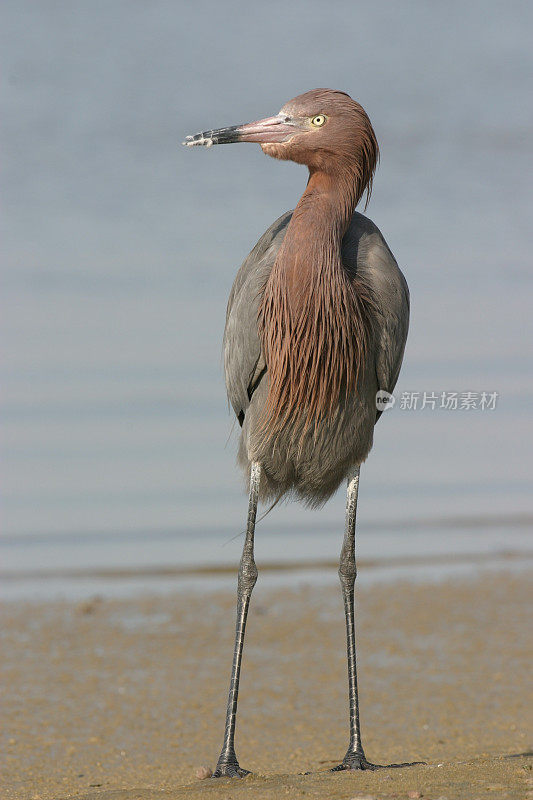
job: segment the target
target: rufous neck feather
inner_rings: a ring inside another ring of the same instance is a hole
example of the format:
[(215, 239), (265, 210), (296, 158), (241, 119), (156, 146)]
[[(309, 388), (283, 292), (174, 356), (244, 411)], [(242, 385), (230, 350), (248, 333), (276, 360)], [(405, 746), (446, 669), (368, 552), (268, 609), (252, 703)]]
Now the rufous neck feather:
[(365, 354), (368, 331), (365, 303), (370, 300), (367, 294), (347, 272), (342, 263), (342, 239), (350, 223), (359, 193), (351, 176), (337, 176), (313, 170), (305, 191), (294, 212), (267, 283), (259, 310), (259, 330), (269, 376), (269, 392), (265, 411), (264, 432), (271, 436), (283, 425), (303, 420), (305, 426), (316, 426), (320, 419), (332, 416), (345, 395), (357, 389), (357, 376)]

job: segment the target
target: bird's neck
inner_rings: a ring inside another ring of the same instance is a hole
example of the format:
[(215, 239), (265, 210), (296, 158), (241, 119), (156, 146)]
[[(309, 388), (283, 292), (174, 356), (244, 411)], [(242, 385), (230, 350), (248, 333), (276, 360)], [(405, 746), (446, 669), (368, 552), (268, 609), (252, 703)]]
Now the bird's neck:
[(327, 275), (342, 268), (341, 250), (343, 237), (349, 225), (354, 212), (356, 200), (354, 181), (349, 174), (341, 173), (336, 175), (318, 171), (311, 171), (306, 189), (294, 211), (276, 261), (276, 265), (279, 269), (279, 277), (286, 281), (290, 301), (295, 310), (306, 293), (315, 285), (317, 280), (327, 280)]
[(297, 436), (299, 421), (316, 426), (320, 419), (334, 414), (342, 397), (355, 390), (359, 368), (363, 361), (367, 338), (363, 293), (359, 296), (355, 280), (351, 280), (343, 266), (341, 253), (342, 241), (354, 211), (356, 196), (347, 179), (311, 171), (307, 187), (294, 212), (266, 285), (259, 311), (259, 330), (269, 376), (269, 394), (266, 406), (264, 432), (270, 435), (290, 423)]
[(308, 182), (305, 190), (294, 212), (293, 219), (298, 225), (300, 218), (305, 216), (310, 212), (316, 216), (318, 222), (322, 221), (323, 226), (329, 231), (335, 231), (342, 238), (354, 212), (356, 200), (356, 188), (355, 179), (350, 170), (339, 170), (335, 172), (324, 172), (320, 170), (310, 169)]

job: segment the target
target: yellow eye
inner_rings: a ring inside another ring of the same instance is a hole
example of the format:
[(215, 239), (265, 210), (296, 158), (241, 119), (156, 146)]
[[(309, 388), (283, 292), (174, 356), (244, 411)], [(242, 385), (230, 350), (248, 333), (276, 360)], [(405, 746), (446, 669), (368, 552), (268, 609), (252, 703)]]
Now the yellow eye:
[(325, 124), (326, 120), (326, 118), (324, 115), (320, 114), (311, 119), (311, 124), (315, 127), (321, 127)]

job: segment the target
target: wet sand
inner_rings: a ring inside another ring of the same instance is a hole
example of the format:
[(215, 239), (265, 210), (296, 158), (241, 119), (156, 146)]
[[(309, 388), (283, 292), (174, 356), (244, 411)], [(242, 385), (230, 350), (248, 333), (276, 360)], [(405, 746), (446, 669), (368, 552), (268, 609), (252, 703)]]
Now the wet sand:
[(241, 781), (195, 779), (195, 770), (202, 765), (213, 768), (220, 748), (232, 647), (234, 592), (199, 593), (120, 600), (96, 599), (83, 603), (6, 604), (2, 611), (2, 798), (44, 800), (72, 797), (95, 800), (197, 798), (393, 798), (525, 798), (533, 788), (530, 667), (533, 660), (530, 632), (531, 575), (490, 571), (471, 579), (416, 586), (400, 582), (370, 586), (358, 592), (358, 651), (363, 737), (368, 758), (382, 764), (420, 760), (428, 765), (361, 773), (331, 773), (326, 770), (342, 759), (347, 743), (347, 695), (343, 612), (339, 589), (330, 586), (306, 587), (294, 591), (257, 586), (253, 596), (244, 658), (236, 748), (241, 764), (255, 773)]

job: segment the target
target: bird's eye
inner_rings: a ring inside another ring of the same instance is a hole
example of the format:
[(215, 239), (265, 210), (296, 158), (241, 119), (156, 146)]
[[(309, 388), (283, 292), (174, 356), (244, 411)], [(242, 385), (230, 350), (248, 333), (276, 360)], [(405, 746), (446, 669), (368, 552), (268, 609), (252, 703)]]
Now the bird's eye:
[(321, 115), (317, 115), (311, 119), (311, 124), (315, 127), (319, 127), (323, 126), (326, 121), (326, 119), (325, 115), (319, 114)]

